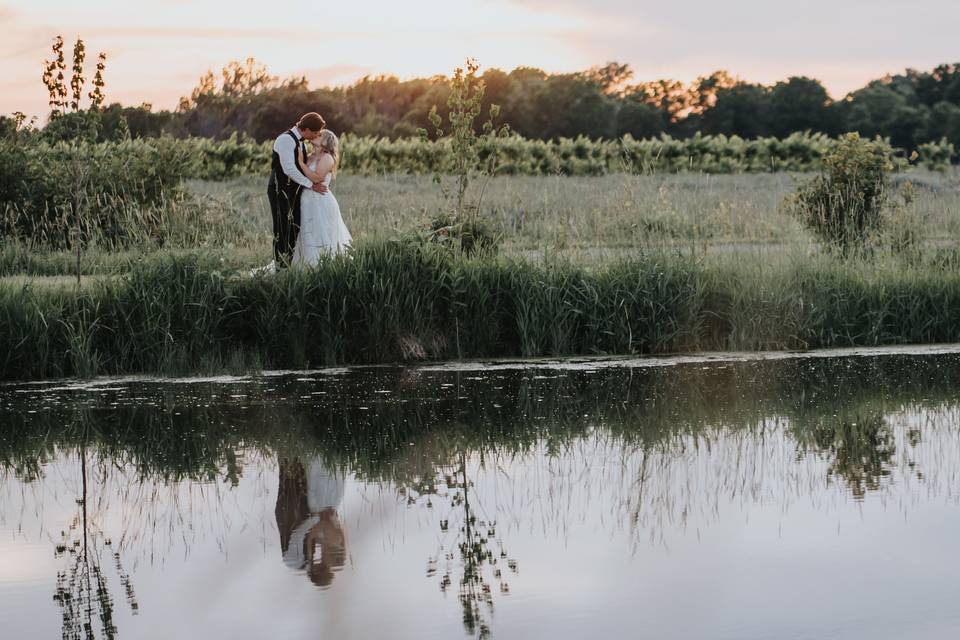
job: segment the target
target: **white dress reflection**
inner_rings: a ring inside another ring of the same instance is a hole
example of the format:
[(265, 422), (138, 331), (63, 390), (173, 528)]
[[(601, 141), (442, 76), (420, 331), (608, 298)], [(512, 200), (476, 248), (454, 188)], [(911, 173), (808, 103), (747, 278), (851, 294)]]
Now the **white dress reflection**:
[(343, 497), (344, 479), (342, 474), (329, 468), (318, 458), (313, 458), (305, 468), (302, 460), (280, 460), (279, 469), (280, 473), (276, 514), (284, 563), (293, 570), (304, 571), (316, 586), (327, 587), (332, 583), (335, 573), (344, 567), (346, 556), (346, 542), (337, 511)]

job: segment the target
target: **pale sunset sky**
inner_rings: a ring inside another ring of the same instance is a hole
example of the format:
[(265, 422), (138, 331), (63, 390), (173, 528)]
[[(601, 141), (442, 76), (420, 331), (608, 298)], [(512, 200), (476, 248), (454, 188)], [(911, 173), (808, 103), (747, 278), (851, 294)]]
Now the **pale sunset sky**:
[(477, 58), (484, 68), (533, 66), (556, 72), (581, 70), (613, 60), (631, 64), (639, 81), (667, 77), (688, 81), (721, 68), (747, 80), (769, 83), (795, 74), (822, 79), (836, 98), (872, 79), (907, 67), (928, 69), (940, 63), (960, 61), (960, 43), (954, 30), (960, 22), (960, 3), (956, 0), (797, 0), (727, 0), (648, 1), (644, 0), (327, 0), (151, 0), (0, 0), (2, 91), (0, 95), (0, 115), (19, 110), (36, 115), (46, 114), (46, 95), (40, 79), (54, 36), (62, 34), (71, 46), (78, 35), (87, 42), (89, 62), (102, 50), (108, 54), (106, 101), (134, 105), (149, 101), (157, 108), (171, 108), (192, 89), (205, 71), (251, 56), (266, 64), (275, 76), (305, 75), (313, 85), (349, 83), (366, 74), (393, 74), (405, 78), (447, 73), (469, 56)]

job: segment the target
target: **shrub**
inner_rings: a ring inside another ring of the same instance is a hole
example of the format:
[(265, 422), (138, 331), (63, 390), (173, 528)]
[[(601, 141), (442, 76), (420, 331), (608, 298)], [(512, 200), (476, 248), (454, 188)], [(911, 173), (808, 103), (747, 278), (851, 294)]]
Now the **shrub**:
[(478, 216), (474, 216), (467, 218), (459, 218), (447, 212), (442, 212), (428, 222), (426, 239), (444, 246), (457, 248), (465, 254), (479, 253), (496, 253), (502, 235), (492, 222)]
[(892, 149), (887, 142), (880, 140), (873, 141), (861, 139), (859, 134), (853, 133), (842, 137), (831, 151), (824, 157), (824, 171), (787, 200), (787, 208), (813, 231), (829, 246), (845, 255), (866, 249), (881, 231), (889, 190), (889, 172), (894, 169)]
[(955, 146), (945, 138), (937, 142), (930, 142), (919, 145), (918, 155), (920, 163), (926, 168), (933, 171), (944, 171), (951, 163), (956, 154)]
[(52, 118), (42, 131), (41, 138), (50, 143), (73, 141), (91, 143), (96, 142), (100, 137), (102, 126), (100, 111), (89, 110), (83, 111), (69, 112)]
[(93, 144), (74, 142), (19, 144), (13, 140), (0, 140), (0, 209), (5, 237), (15, 236), (58, 248), (71, 245), (70, 229), (76, 224), (71, 212), (79, 201), (86, 212), (82, 221), (82, 232), (85, 238), (95, 234), (121, 241), (128, 231), (125, 218), (133, 207), (156, 205), (193, 170), (189, 149), (170, 138), (147, 142), (140, 140)]

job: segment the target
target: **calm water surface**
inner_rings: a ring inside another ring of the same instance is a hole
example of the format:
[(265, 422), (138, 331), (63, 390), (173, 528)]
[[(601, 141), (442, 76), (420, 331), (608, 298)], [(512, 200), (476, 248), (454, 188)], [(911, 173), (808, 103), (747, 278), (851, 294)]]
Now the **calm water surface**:
[(203, 380), (107, 380), (0, 386), (0, 635), (4, 638), (543, 638), (945, 638), (960, 634), (960, 355), (948, 349), (810, 357), (730, 358), (359, 369)]

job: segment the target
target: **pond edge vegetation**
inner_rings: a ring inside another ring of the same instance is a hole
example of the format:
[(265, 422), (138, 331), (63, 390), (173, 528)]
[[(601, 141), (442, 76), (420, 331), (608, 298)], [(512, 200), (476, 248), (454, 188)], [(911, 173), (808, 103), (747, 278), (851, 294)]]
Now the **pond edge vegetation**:
[(960, 272), (841, 258), (828, 254), (770, 265), (709, 263), (680, 255), (640, 255), (590, 268), (560, 260), (539, 263), (487, 254), (467, 256), (438, 245), (401, 241), (362, 242), (350, 255), (326, 259), (315, 269), (256, 278), (223, 274), (218, 258), (198, 253), (152, 257), (137, 263), (129, 274), (81, 286), (0, 285), (0, 379), (38, 379), (71, 376), (249, 370), (442, 359), (668, 353), (719, 350), (803, 349), (914, 343), (960, 342)]

